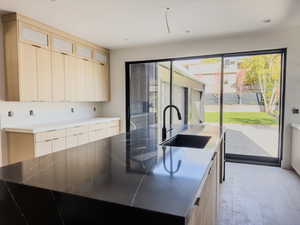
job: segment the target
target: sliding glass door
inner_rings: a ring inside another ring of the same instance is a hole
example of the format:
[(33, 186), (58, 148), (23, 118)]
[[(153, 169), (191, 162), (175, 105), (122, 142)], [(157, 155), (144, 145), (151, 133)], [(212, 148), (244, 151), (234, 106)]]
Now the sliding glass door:
[(284, 56), (282, 52), (266, 52), (257, 54), (228, 56), (224, 58), (224, 69), (223, 94), (224, 98), (223, 109), (223, 126), (227, 128), (226, 137), (226, 147), (227, 159), (231, 161), (253, 161), (265, 163), (275, 163), (279, 161), (280, 155), (280, 133), (281, 135), (280, 125), (282, 118), (282, 100), (283, 58)]
[(215, 56), (197, 57), (139, 62), (132, 62), (126, 63), (126, 95), (127, 131), (158, 125), (162, 125), (163, 111), (166, 106), (175, 105), (179, 110), (182, 116), (182, 120), (178, 119), (176, 110), (172, 109), (166, 114), (166, 127), (168, 131), (174, 126), (183, 126), (187, 124), (199, 124), (204, 123), (220, 127), (220, 129), (226, 129), (226, 157), (228, 161), (232, 161), (280, 165), (282, 142), (283, 105), (284, 91), (285, 49), (275, 50), (239, 53), (222, 54)]

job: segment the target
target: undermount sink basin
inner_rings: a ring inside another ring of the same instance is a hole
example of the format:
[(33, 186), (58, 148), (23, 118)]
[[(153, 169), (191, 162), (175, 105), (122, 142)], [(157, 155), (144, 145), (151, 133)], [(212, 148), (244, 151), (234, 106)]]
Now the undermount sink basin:
[(188, 135), (181, 135), (179, 134), (161, 144), (164, 146), (169, 146), (180, 147), (199, 148), (204, 148), (208, 142), (211, 137), (210, 136), (206, 136)]

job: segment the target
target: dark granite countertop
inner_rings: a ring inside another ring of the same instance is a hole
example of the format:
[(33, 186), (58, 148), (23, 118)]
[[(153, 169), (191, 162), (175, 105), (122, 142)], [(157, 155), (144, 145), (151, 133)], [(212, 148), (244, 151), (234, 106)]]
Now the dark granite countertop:
[(214, 153), (220, 142), (220, 135), (218, 126), (202, 125), (177, 128), (173, 130), (172, 136), (179, 132), (188, 134), (212, 136), (204, 149), (169, 147), (164, 148), (159, 145), (161, 141), (160, 128), (154, 126), (148, 129), (142, 129), (119, 135), (38, 158), (7, 166), (0, 169), (0, 180), (76, 195), (106, 202), (112, 203), (183, 217), (187, 216), (190, 208), (193, 204), (196, 195)]

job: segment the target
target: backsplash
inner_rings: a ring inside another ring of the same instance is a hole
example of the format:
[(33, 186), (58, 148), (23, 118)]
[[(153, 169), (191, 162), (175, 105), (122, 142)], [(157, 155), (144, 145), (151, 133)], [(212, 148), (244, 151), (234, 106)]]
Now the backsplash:
[[(44, 123), (62, 121), (93, 117), (98, 116), (100, 108), (100, 103), (52, 103), (42, 102), (38, 103), (22, 102), (0, 102), (0, 128), (15, 126), (26, 124)], [(10, 111), (11, 116), (8, 115)]]
[[(101, 103), (58, 103), (36, 102), (10, 102), (0, 101), (0, 127), (1, 135), (0, 142), (1, 146), (0, 151), (0, 166), (6, 165), (7, 161), (7, 138), (3, 128), (29, 124), (35, 124), (74, 120), (86, 118), (90, 118), (95, 117), (100, 115), (100, 109)], [(32, 115), (30, 115), (30, 111), (32, 111)], [(10, 111), (11, 116), (8, 115)]]

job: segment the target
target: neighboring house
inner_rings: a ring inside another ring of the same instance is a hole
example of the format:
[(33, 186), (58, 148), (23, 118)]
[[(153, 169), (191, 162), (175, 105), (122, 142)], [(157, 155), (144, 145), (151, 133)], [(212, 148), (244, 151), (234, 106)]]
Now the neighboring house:
[[(229, 106), (231, 111), (244, 111), (255, 112), (264, 111), (261, 94), (259, 91), (251, 89), (243, 84), (246, 76), (246, 71), (239, 68), (239, 57), (234, 59), (225, 59), (224, 78), (224, 93), (223, 98), (225, 111)], [(205, 99), (206, 111), (217, 111), (219, 106), (220, 97), (221, 71), (221, 61), (216, 60), (209, 62), (198, 60), (199, 61), (191, 61), (184, 65), (187, 70), (195, 77), (202, 82), (206, 84)]]

